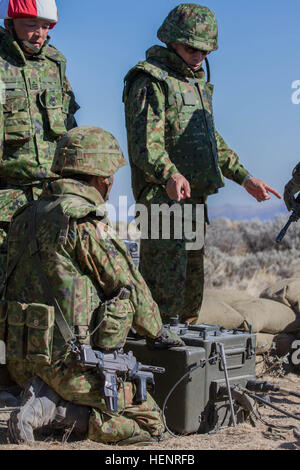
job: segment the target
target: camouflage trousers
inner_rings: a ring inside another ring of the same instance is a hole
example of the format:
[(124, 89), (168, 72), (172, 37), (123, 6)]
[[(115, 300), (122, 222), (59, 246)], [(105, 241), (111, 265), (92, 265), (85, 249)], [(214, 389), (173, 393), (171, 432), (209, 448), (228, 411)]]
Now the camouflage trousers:
[(118, 413), (111, 413), (107, 411), (104, 399), (100, 395), (100, 378), (95, 369), (85, 369), (80, 366), (73, 357), (69, 356), (63, 363), (59, 362), (50, 366), (42, 365), (37, 366), (27, 361), (12, 361), (8, 363), (8, 369), (12, 378), (19, 385), (24, 388), (27, 382), (32, 376), (37, 375), (53, 389), (62, 398), (75, 404), (92, 407), (87, 438), (96, 442), (109, 443), (115, 444), (122, 440), (138, 435), (146, 430), (153, 436), (160, 436), (164, 431), (164, 425), (159, 407), (148, 392), (146, 403), (138, 404), (134, 403), (136, 389), (134, 384), (130, 382), (124, 382), (119, 389), (118, 404)]
[(204, 277), (204, 249), (192, 251), (186, 251), (185, 240), (141, 240), (139, 269), (149, 287), (153, 297), (159, 307), (163, 322), (166, 323), (170, 317), (178, 316), (181, 321), (188, 321), (196, 323), (199, 315), (203, 297)]

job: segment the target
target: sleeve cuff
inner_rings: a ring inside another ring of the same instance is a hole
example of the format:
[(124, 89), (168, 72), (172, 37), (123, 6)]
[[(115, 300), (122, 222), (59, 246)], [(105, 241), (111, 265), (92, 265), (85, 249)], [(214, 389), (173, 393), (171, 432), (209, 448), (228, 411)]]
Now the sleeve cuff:
[(156, 177), (160, 180), (162, 184), (166, 184), (173, 174), (180, 173), (174, 164), (172, 164), (168, 166), (166, 165), (163, 170), (163, 171), (160, 170), (156, 172)]
[(242, 186), (245, 181), (245, 178), (248, 176), (252, 176), (245, 168), (241, 167), (234, 172), (233, 177), (233, 181), (241, 185)]

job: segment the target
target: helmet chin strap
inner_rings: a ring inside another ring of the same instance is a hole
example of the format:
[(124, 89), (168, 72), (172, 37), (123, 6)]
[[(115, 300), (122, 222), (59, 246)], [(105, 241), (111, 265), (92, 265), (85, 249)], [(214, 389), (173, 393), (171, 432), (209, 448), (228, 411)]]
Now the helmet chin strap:
[(30, 43), (31, 42), (26, 41), (22, 41), (18, 39), (18, 42), (21, 46), (23, 50), (24, 48), (26, 52), (30, 52), (34, 55), (38, 54), (40, 52), (40, 48), (37, 47)]

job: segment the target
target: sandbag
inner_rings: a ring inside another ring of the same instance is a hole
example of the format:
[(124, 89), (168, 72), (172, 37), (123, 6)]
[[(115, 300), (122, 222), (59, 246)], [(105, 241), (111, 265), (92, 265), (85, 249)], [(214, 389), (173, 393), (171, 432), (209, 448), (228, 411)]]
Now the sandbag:
[(264, 290), (260, 295), (261, 298), (264, 298), (279, 302), (287, 306), (292, 308), (296, 313), (300, 314), (300, 278), (292, 278), (279, 281), (273, 285)]
[(271, 350), (274, 339), (275, 336), (273, 334), (263, 333), (257, 333), (256, 336), (256, 354), (259, 355), (267, 352)]
[(227, 329), (231, 329), (238, 328), (243, 322), (243, 317), (236, 311), (230, 306), (225, 303), (213, 298), (208, 297), (204, 298), (201, 309), (199, 318), (197, 322), (199, 324), (203, 323), (208, 324), (221, 326)]
[(245, 291), (241, 290), (231, 289), (207, 288), (209, 289), (204, 288), (204, 299), (207, 298), (212, 298), (219, 301), (226, 303), (228, 305), (232, 306), (232, 304), (238, 301), (243, 300), (247, 300), (255, 297), (253, 297)]
[(244, 327), (247, 332), (250, 324), (254, 333), (262, 332), (263, 333), (277, 334), (283, 332), (292, 332), (300, 329), (300, 316), (294, 313), (292, 309), (281, 303), (272, 300), (262, 298), (240, 301), (233, 304), (233, 308), (239, 312), (244, 319)]

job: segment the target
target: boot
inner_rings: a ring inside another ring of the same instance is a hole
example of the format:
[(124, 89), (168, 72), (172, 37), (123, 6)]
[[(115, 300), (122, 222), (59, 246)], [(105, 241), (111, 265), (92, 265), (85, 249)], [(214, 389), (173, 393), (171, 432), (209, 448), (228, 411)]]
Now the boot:
[(52, 429), (73, 428), (73, 431), (83, 437), (87, 434), (90, 412), (90, 408), (86, 406), (75, 405), (62, 399), (42, 380), (35, 375), (27, 384), (24, 390), (20, 409), (12, 412), (8, 423), (9, 435), (12, 442), (17, 443), (26, 443), (35, 441), (34, 435), (34, 431), (46, 427)]

